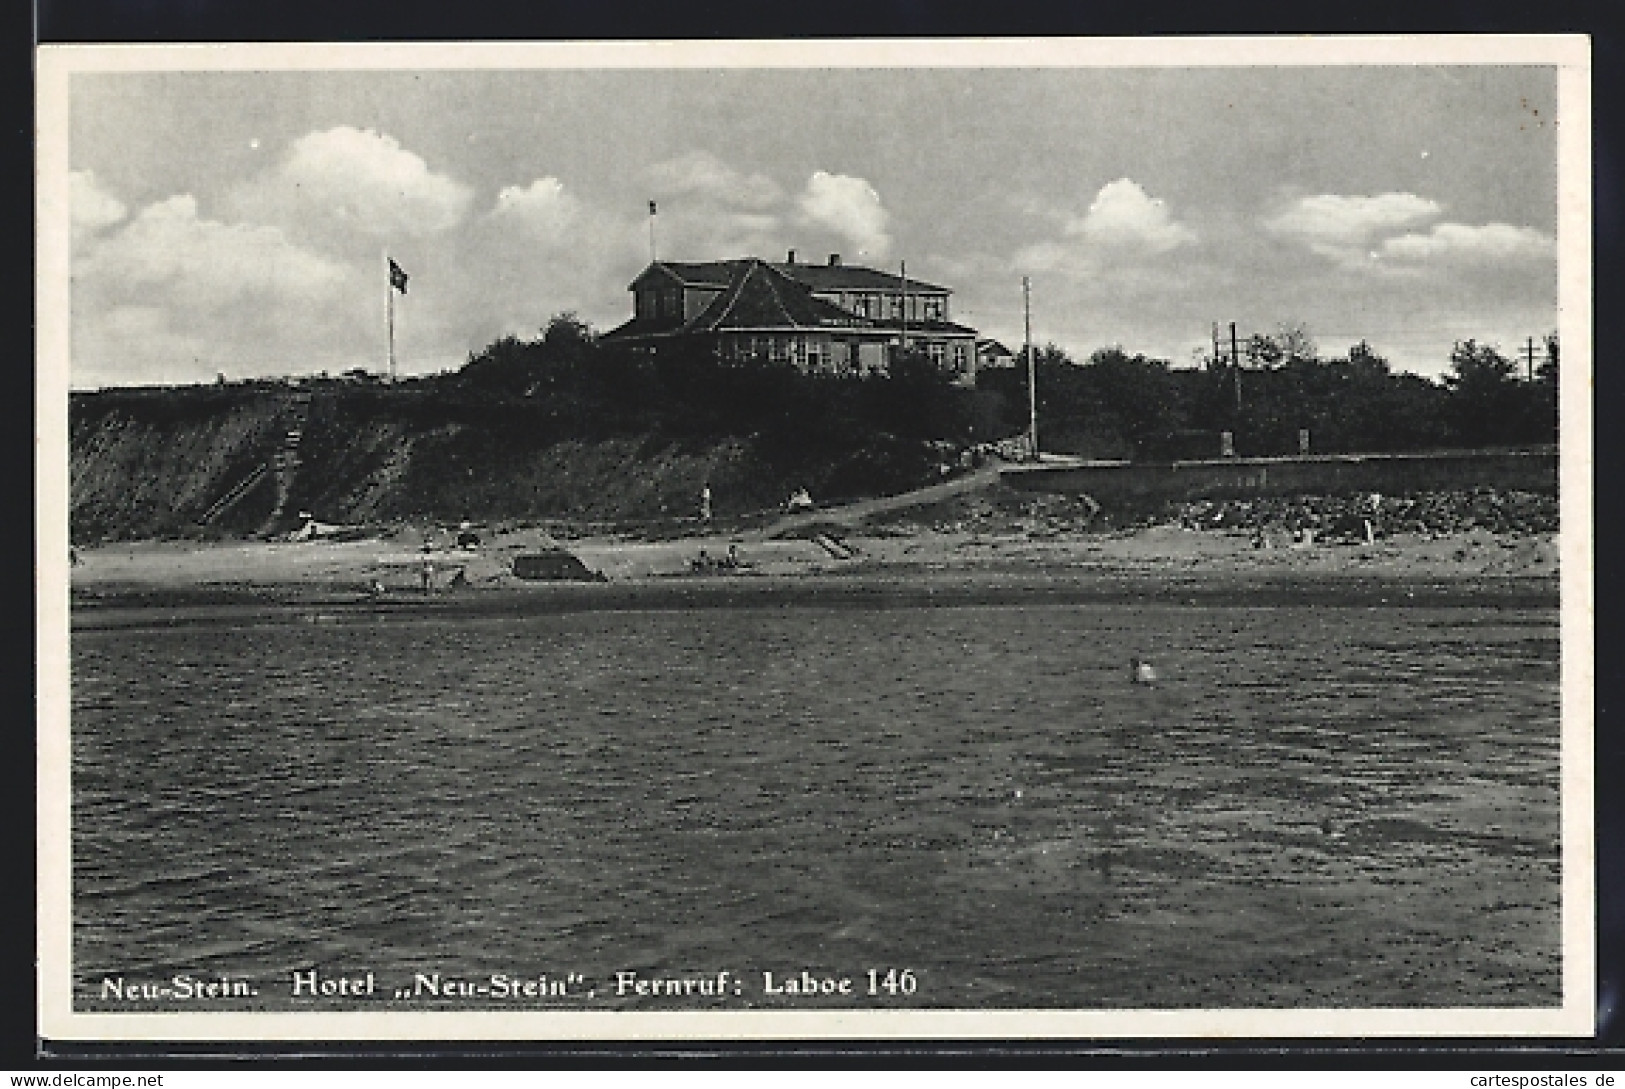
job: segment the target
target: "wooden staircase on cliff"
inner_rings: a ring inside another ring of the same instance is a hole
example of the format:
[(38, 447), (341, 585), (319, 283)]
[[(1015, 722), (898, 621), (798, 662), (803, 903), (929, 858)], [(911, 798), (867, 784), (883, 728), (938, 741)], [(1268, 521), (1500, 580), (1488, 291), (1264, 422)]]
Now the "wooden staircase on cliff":
[(270, 469), (274, 474), (276, 494), (272, 510), (260, 528), (261, 535), (272, 533), (284, 515), (302, 459), (299, 450), (308, 419), (312, 395), (309, 391), (299, 391), (290, 400), (290, 416), (285, 433), (272, 459)]

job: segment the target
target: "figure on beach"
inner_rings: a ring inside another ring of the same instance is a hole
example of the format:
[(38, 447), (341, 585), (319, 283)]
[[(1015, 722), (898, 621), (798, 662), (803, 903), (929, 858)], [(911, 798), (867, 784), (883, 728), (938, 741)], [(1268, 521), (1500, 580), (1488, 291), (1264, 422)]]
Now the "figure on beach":
[(702, 488), (700, 496), (700, 521), (705, 522), (711, 521), (712, 515), (712, 500), (711, 491), (707, 482)]
[(423, 593), (428, 594), (433, 593), (433, 585), (435, 569), (432, 559), (426, 558), (421, 562), (420, 575)]

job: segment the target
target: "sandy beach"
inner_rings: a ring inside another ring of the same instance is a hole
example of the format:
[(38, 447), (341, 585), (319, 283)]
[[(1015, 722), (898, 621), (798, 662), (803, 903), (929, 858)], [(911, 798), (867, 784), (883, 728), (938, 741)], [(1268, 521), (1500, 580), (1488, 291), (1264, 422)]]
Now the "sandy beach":
[[(1370, 542), (1294, 541), (1290, 535), (1158, 525), (1103, 533), (1068, 533), (1010, 523), (992, 528), (857, 527), (816, 539), (770, 539), (759, 533), (713, 534), (653, 542), (598, 536), (569, 540), (562, 545), (603, 582), (531, 581), (514, 577), (514, 557), (561, 546), (538, 528), (478, 527), (480, 547), (458, 550), (449, 531), (410, 527), (352, 540), (114, 543), (78, 549), (70, 578), (76, 624), (113, 622), (109, 609), (321, 603), (421, 609), (660, 607), (782, 600), (956, 595), (981, 600), (1022, 600), (1036, 595), (1094, 597), (1223, 594), (1248, 599), (1358, 596), (1380, 602), (1389, 594), (1505, 595), (1556, 604), (1558, 545), (1553, 535), (1496, 534), (1483, 529), (1444, 534), (1400, 534)], [(701, 565), (727, 556), (732, 546), (738, 566)], [(425, 593), (422, 576), (425, 559), (432, 565), (432, 588)]]

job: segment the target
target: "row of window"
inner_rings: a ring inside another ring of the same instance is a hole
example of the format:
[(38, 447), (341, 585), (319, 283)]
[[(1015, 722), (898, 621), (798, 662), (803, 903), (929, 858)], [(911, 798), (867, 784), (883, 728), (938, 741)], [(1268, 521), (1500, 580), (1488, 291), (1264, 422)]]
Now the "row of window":
[[(792, 337), (765, 335), (742, 335), (725, 339), (722, 346), (723, 357), (735, 360), (763, 360), (792, 363), (799, 369), (816, 371), (829, 368), (843, 373), (857, 368), (859, 352), (856, 345), (814, 337)], [(958, 374), (971, 373), (971, 354), (968, 342), (958, 340), (948, 343), (938, 339), (923, 342), (928, 358), (939, 366), (947, 365), (951, 353), (952, 366)]]
[[(843, 293), (839, 298), (839, 305), (861, 316), (876, 319), (904, 320), (904, 296), (899, 294), (863, 293)], [(908, 295), (907, 320), (946, 320), (946, 297), (935, 295)]]

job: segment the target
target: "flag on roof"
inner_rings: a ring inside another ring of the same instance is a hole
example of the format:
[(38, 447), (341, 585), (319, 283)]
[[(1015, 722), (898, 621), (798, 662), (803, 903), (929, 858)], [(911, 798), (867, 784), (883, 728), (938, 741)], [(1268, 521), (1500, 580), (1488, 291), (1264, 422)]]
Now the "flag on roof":
[(649, 203), (649, 214), (654, 217), (657, 213), (656, 202), (652, 200)]
[(405, 295), (407, 292), (408, 274), (391, 258), (388, 263), (389, 267), (389, 276), (391, 287)]

